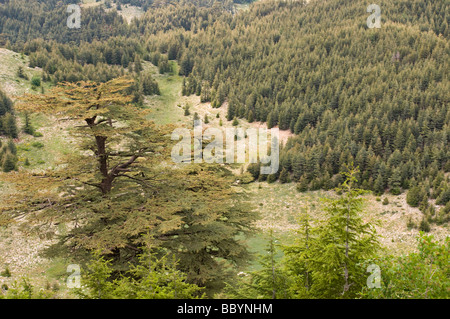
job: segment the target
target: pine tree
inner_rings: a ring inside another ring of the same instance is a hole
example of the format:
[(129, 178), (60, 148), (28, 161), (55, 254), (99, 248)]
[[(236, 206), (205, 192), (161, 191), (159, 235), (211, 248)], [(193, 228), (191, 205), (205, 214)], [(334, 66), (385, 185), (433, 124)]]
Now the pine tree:
[(307, 191), (309, 186), (309, 182), (306, 176), (302, 175), (302, 176), (297, 184), (296, 189), (300, 192), (305, 192)]
[(6, 135), (12, 138), (17, 138), (18, 136), (18, 130), (15, 117), (11, 113), (7, 113), (3, 118), (3, 128), (5, 132)]
[(269, 230), (269, 241), (264, 255), (260, 255), (258, 261), (261, 266), (260, 270), (251, 272), (234, 284), (228, 284), (225, 290), (226, 295), (231, 298), (240, 299), (240, 298), (263, 299), (285, 299), (290, 297), (289, 292), (290, 280), (287, 274), (276, 259), (277, 251), (276, 243), (277, 241), (273, 234), (273, 230)]
[(19, 66), (17, 72), (17, 76), (20, 78), (28, 80), (28, 78), (25, 73), (23, 67), (24, 66)]
[(283, 168), (280, 174), (279, 179), (280, 183), (285, 183), (289, 182), (289, 176), (288, 172), (286, 168)]
[(7, 151), (5, 155), (1, 156), (3, 157), (3, 161), (2, 166), (3, 172), (10, 172), (16, 169), (16, 164), (17, 160), (16, 156), (11, 153), (12, 152)]
[(134, 59), (134, 71), (139, 74), (142, 70), (143, 72), (143, 68), (140, 57), (136, 52)]
[(311, 293), (320, 298), (353, 298), (366, 283), (365, 269), (361, 265), (362, 261), (372, 257), (379, 247), (377, 236), (373, 226), (364, 222), (360, 216), (362, 200), (360, 196), (364, 191), (355, 188), (357, 170), (350, 166), (349, 171), (345, 173), (346, 179), (340, 188), (342, 195), (337, 199), (329, 200), (325, 209), (328, 214), (328, 220), (318, 228), (318, 245), (313, 248), (311, 269), (314, 274), (313, 279), (314, 284), (311, 288)]
[(376, 195), (380, 195), (384, 193), (384, 191), (385, 191), (383, 178), (381, 174), (378, 174), (378, 176), (375, 181), (374, 184), (373, 190)]
[(316, 246), (315, 240), (317, 240), (314, 227), (311, 222), (311, 218), (307, 209), (303, 209), (298, 220), (299, 227), (296, 231), (296, 234), (294, 244), (282, 247), (285, 253), (284, 260), (288, 275), (291, 276), (292, 283), (290, 287), (291, 293), (295, 298), (299, 298), (301, 299), (311, 297), (309, 294), (312, 284), (313, 286), (312, 275), (312, 270), (310, 267), (312, 263), (312, 247)]
[(395, 195), (399, 195), (401, 192), (400, 186), (401, 184), (401, 177), (400, 170), (397, 168), (395, 168), (390, 178), (389, 179), (390, 192)]
[(22, 129), (25, 134), (33, 135), (34, 134), (34, 130), (31, 124), (30, 117), (28, 112), (25, 112), (24, 117), (24, 125)]

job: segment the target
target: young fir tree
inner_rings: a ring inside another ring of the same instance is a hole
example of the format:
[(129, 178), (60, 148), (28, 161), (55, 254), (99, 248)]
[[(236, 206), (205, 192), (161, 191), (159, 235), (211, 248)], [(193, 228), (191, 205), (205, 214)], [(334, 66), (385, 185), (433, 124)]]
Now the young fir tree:
[(2, 157), (3, 157), (2, 163), (1, 164), (3, 172), (10, 172), (16, 169), (17, 157), (13, 154), (11, 152), (7, 151)]
[(280, 174), (279, 179), (280, 183), (288, 183), (289, 181), (289, 174), (286, 168), (283, 168)]
[(143, 95), (160, 95), (160, 90), (157, 82), (153, 78), (150, 74), (145, 74), (145, 75), (141, 77), (141, 88)]
[(8, 136), (12, 138), (17, 138), (18, 136), (18, 130), (15, 117), (14, 115), (10, 113), (6, 113), (6, 115), (1, 119), (3, 123), (2, 124), (3, 129), (6, 136)]
[(376, 231), (372, 225), (364, 222), (361, 216), (363, 199), (359, 196), (364, 192), (355, 188), (357, 170), (351, 166), (345, 174), (346, 179), (337, 190), (342, 193), (337, 199), (329, 200), (325, 210), (328, 215), (327, 221), (316, 230), (318, 234), (316, 244), (312, 247), (311, 270), (314, 283), (311, 287), (311, 295), (320, 298), (354, 298), (365, 284), (367, 276), (366, 271), (361, 265), (364, 260), (372, 258), (379, 247)]
[(299, 227), (296, 231), (295, 240), (292, 245), (283, 247), (284, 253), (285, 253), (284, 262), (286, 270), (292, 282), (289, 289), (293, 297), (302, 299), (311, 297), (310, 293), (311, 287), (313, 283), (312, 278), (312, 248), (317, 245), (316, 241), (317, 237), (314, 226), (312, 224), (310, 215), (307, 209), (302, 211), (302, 212), (298, 220)]
[(23, 66), (19, 66), (17, 70), (17, 71), (16, 75), (20, 78), (28, 80), (28, 78), (24, 71)]
[(28, 112), (25, 112), (24, 117), (24, 125), (22, 129), (25, 134), (33, 135), (34, 134), (34, 130), (31, 124), (30, 117)]
[(269, 242), (265, 251), (266, 253), (259, 256), (259, 264), (261, 265), (261, 269), (247, 274), (239, 280), (237, 284), (227, 284), (225, 291), (226, 295), (232, 298), (267, 299), (285, 299), (290, 297), (289, 292), (290, 280), (287, 274), (282, 268), (277, 256), (277, 241), (273, 234), (273, 230), (270, 230), (269, 235)]

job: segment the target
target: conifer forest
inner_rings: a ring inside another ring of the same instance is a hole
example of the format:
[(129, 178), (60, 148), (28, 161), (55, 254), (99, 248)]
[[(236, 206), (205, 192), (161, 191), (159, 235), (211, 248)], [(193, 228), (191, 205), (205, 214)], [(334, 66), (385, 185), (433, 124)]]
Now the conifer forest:
[(275, 299), (450, 299), (450, 0), (243, 0), (0, 0), (0, 299), (183, 299), (171, 312), (207, 316), (217, 311), (208, 306), (189, 306), (189, 299), (241, 301), (221, 309), (223, 315), (277, 312)]

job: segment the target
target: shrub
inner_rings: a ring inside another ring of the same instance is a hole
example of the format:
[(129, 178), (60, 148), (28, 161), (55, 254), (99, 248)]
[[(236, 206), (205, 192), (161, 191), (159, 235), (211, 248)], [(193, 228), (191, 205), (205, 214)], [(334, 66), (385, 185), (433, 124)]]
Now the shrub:
[(24, 71), (23, 67), (21, 66), (19, 66), (17, 71), (17, 75), (20, 79), (21, 78), (28, 80), (28, 78)]
[(419, 228), (419, 230), (425, 232), (429, 232), (431, 229), (429, 222), (424, 218), (423, 218), (420, 223)]
[(407, 203), (411, 206), (414, 207), (418, 207), (423, 197), (423, 195), (424, 191), (418, 186), (413, 186), (408, 192), (406, 198)]
[(11, 277), (11, 273), (8, 267), (6, 267), (4, 271), (0, 273), (0, 276), (5, 277)]
[(44, 144), (40, 142), (36, 141), (37, 142), (33, 142), (32, 145), (33, 147), (38, 148), (39, 148), (39, 149), (44, 147)]
[(33, 76), (31, 80), (31, 85), (35, 87), (39, 87), (41, 84), (41, 78), (38, 76)]
[(407, 221), (407, 225), (406, 225), (408, 230), (410, 230), (416, 227), (416, 225), (410, 216)]

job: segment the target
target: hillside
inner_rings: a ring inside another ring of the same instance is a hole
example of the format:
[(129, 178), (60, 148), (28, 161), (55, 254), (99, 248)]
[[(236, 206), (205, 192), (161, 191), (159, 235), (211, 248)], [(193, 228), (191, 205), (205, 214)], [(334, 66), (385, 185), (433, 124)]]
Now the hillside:
[[(365, 24), (367, 18), (363, 1), (316, 1), (303, 6), (300, 2), (266, 2), (255, 4), (248, 13), (234, 18), (225, 17), (210, 28), (193, 36), (180, 62), (184, 74), (188, 76), (187, 93), (197, 92), (201, 82), (201, 95), (215, 107), (228, 102), (227, 119), (239, 118), (267, 122), (269, 128), (274, 126), (294, 132), (298, 136), (287, 143), (281, 154), (282, 167), (306, 189), (330, 188), (338, 183), (334, 178), (345, 163), (354, 162), (361, 168), (359, 183), (364, 188), (380, 194), (387, 190), (398, 194), (418, 183), (429, 193), (438, 192), (430, 198), (437, 198), (440, 191), (432, 188), (448, 188), (448, 184), (440, 184), (445, 173), (449, 171), (449, 84), (447, 71), (449, 45), (443, 3), (416, 1), (409, 5), (404, 1), (379, 3), (385, 13), (382, 17), (383, 28), (370, 30)], [(425, 5), (425, 18), (417, 19), (413, 11)], [(440, 216), (439, 220), (448, 220), (447, 216)], [(439, 200), (443, 206), (448, 200)]]
[[(347, 291), (350, 298), (421, 298), (429, 293), (440, 298), (448, 296), (448, 261), (442, 261), (449, 238), (450, 204), (450, 111), (448, 7), (443, 1), (380, 1), (382, 24), (380, 29), (367, 28), (367, 3), (363, 1), (238, 1), (163, 1), (152, 0), (82, 1), (82, 29), (76, 30), (65, 27), (67, 1), (15, 1), (0, 2), (0, 90), (5, 120), (0, 117), (0, 168), (8, 158), (14, 158), (12, 168), (0, 173), (0, 284), (12, 285), (26, 275), (48, 295), (58, 298), (74, 297), (66, 285), (68, 263), (110, 271), (111, 277), (104, 277), (104, 298), (170, 298), (185, 293), (188, 298), (200, 297), (195, 288), (203, 287), (207, 298), (272, 298), (276, 291), (292, 298), (340, 298)], [(205, 164), (179, 165), (169, 158), (174, 142), (169, 139), (175, 127), (192, 128), (194, 118), (206, 121), (203, 128), (280, 128), (280, 168), (276, 174), (260, 175), (259, 164)], [(379, 295), (365, 288), (367, 271), (360, 266), (370, 261), (383, 265), (384, 286), (399, 279), (398, 287), (379, 290)], [(80, 298), (96, 298), (95, 277), (82, 277), (95, 287)], [(347, 279), (341, 276), (349, 264), (354, 287), (348, 291)], [(347, 185), (349, 174), (356, 179), (349, 190), (335, 191), (335, 187)], [(425, 246), (426, 239), (417, 240), (422, 231), (437, 241)], [(424, 255), (424, 248), (440, 256), (435, 260)], [(370, 240), (372, 228), (381, 247)], [(345, 197), (358, 188), (358, 199)], [(313, 289), (309, 292), (309, 275), (314, 276)], [(146, 294), (164, 287), (161, 295)], [(397, 273), (409, 273), (403, 283)], [(288, 280), (275, 282), (273, 275)], [(357, 170), (347, 168), (352, 162)]]

